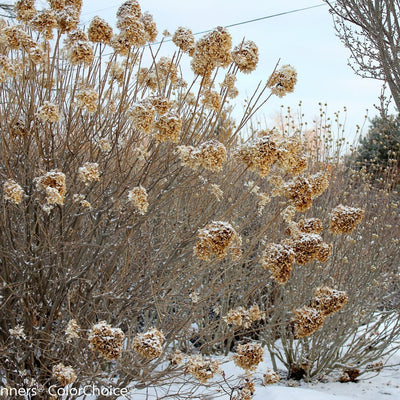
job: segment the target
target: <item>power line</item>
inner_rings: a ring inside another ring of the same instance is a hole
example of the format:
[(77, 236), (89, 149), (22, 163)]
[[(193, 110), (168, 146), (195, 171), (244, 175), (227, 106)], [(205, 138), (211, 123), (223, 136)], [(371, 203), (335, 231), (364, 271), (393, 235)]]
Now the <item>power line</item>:
[[(240, 22), (224, 26), (226, 27), (224, 28), (229, 28), (258, 21), (272, 18), (289, 14), (303, 11), (323, 6), (326, 6), (326, 3), (322, 3), (324, 4), (320, 4), (303, 8), (287, 11), (262, 17), (257, 18)], [(196, 35), (210, 32), (213, 30), (212, 29), (204, 31), (195, 33), (194, 35)]]

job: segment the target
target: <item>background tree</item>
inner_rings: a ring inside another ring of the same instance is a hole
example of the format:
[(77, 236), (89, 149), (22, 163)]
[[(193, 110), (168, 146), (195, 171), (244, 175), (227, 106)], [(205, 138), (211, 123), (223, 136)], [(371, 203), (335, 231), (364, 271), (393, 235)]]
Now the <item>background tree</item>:
[(368, 133), (365, 137), (360, 138), (360, 143), (356, 160), (369, 171), (386, 170), (389, 168), (399, 167), (400, 159), (399, 155), (400, 139), (400, 121), (392, 115), (386, 118), (376, 117), (372, 120)]
[(330, 12), (334, 15), (335, 28), (340, 38), (351, 53), (349, 64), (356, 73), (361, 76), (381, 80), (387, 83), (398, 111), (400, 107), (400, 65), (398, 56), (400, 48), (400, 0), (340, 0), (336, 1), (324, 0), (330, 7)]

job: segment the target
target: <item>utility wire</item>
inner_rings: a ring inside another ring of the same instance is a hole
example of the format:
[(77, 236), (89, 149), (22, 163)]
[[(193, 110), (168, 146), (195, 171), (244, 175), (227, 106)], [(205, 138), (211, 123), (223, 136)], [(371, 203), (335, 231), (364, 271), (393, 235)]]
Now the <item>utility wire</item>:
[[(270, 15), (253, 19), (240, 22), (228, 25), (227, 25), (223, 28), (229, 28), (258, 21), (272, 18), (289, 14), (303, 11), (323, 6), (326, 6), (326, 3), (322, 3), (324, 4), (320, 4), (303, 8), (288, 11)], [(210, 32), (213, 30), (212, 29), (204, 31), (195, 33), (194, 35), (196, 35)]]

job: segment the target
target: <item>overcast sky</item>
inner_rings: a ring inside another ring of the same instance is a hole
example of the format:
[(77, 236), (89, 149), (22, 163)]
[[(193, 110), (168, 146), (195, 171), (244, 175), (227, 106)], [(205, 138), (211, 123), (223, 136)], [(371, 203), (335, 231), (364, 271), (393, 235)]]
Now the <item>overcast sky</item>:
[[(350, 134), (355, 131), (355, 124), (362, 124), (367, 107), (370, 117), (377, 114), (372, 104), (377, 103), (381, 86), (380, 82), (356, 76), (347, 64), (348, 51), (336, 37), (331, 16), (327, 6), (320, 7), (238, 26), (229, 29), (235, 45), (244, 38), (255, 41), (260, 50), (260, 60), (256, 71), (250, 75), (240, 74), (238, 85), (242, 96), (249, 95), (260, 80), (267, 79), (279, 58), (282, 64), (292, 64), (298, 72), (298, 83), (294, 93), (288, 95), (281, 99), (275, 98), (264, 106), (261, 113), (268, 119), (278, 112), (281, 104), (297, 109), (297, 105), (301, 99), (306, 119), (311, 121), (318, 112), (318, 102), (328, 103), (328, 114), (347, 107), (347, 130)], [(167, 28), (172, 34), (178, 26), (190, 27), (194, 33), (220, 26), (224, 26), (243, 21), (320, 4), (319, 0), (200, 0), (140, 0), (142, 11), (149, 11), (153, 16), (160, 32)], [(115, 22), (115, 14), (122, 1), (116, 0), (85, 0), (81, 20), (87, 25), (93, 16), (98, 15), (110, 22)], [(172, 55), (175, 46), (171, 43), (165, 46), (165, 51)]]

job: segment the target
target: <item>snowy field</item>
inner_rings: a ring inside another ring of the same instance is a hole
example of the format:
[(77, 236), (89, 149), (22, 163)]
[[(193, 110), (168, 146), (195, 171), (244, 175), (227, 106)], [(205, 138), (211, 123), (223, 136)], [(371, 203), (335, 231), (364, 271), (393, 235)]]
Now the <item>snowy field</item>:
[[(351, 399), (374, 400), (387, 399), (400, 400), (400, 350), (387, 361), (386, 366), (379, 374), (362, 375), (357, 382), (341, 383), (332, 378), (327, 377), (325, 382), (284, 381), (268, 386), (262, 386), (263, 374), (271, 365), (270, 361), (266, 360), (258, 366), (257, 370), (253, 377), (256, 384), (256, 390), (253, 400), (345, 400)], [(189, 398), (185, 396), (189, 389), (177, 385), (173, 385), (168, 388), (159, 387), (151, 390), (132, 391), (128, 398), (135, 400), (180, 399), (177, 393), (181, 393), (183, 398)], [(230, 399), (229, 395), (215, 388), (199, 388), (193, 395), (192, 399), (205, 400), (219, 399), (226, 400)], [(237, 367), (230, 361), (222, 365), (227, 379), (240, 376), (244, 371)]]

